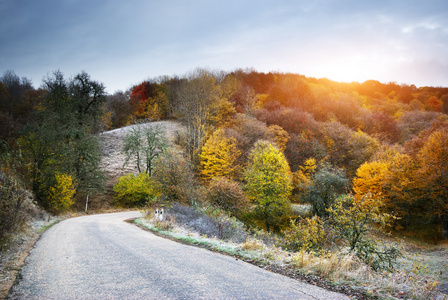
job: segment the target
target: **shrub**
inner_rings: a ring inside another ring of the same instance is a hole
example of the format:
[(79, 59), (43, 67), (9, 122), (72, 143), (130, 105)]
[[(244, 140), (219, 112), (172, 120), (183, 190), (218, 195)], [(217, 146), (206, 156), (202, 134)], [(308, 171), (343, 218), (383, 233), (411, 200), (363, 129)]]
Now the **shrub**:
[(234, 218), (230, 217), (224, 212), (218, 209), (212, 207), (208, 207), (200, 209), (196, 209), (192, 207), (179, 204), (174, 204), (169, 210), (169, 212), (174, 218), (178, 224), (183, 225), (192, 229), (202, 235), (213, 236), (226, 240), (230, 240), (239, 243), (244, 241), (247, 235), (244, 229), (244, 225)]
[(25, 216), (23, 210), (23, 204), (25, 197), (25, 192), (14, 179), (0, 171), (0, 251), (9, 239), (11, 233), (18, 229), (25, 219)]
[(207, 198), (209, 202), (231, 213), (232, 215), (237, 216), (241, 215), (241, 213), (247, 210), (249, 206), (249, 203), (239, 183), (224, 177), (213, 179), (210, 185), (209, 189), (207, 193)]
[(65, 174), (56, 174), (54, 178), (55, 182), (53, 186), (49, 187), (48, 195), (48, 199), (50, 204), (50, 211), (54, 213), (61, 213), (66, 211), (72, 206), (74, 202), (73, 198), (76, 192), (75, 188), (73, 184), (72, 176)]
[(151, 178), (148, 174), (144, 173), (140, 173), (137, 177), (132, 174), (120, 177), (117, 184), (113, 188), (115, 194), (114, 198), (118, 206), (127, 207), (139, 206), (139, 207), (143, 206), (149, 202), (153, 201), (160, 196), (158, 188), (155, 182)]
[(348, 246), (351, 252), (355, 252), (357, 256), (376, 271), (383, 270), (392, 271), (398, 258), (402, 256), (400, 251), (394, 245), (388, 246), (384, 246), (369, 237), (372, 233), (375, 225), (386, 226), (390, 224), (392, 217), (379, 211), (379, 202), (372, 199), (363, 199), (355, 200), (353, 196), (346, 195), (338, 198), (327, 211), (330, 213), (330, 222), (337, 236), (344, 244)]
[(170, 149), (160, 156), (155, 163), (153, 178), (157, 183), (163, 196), (169, 201), (195, 204), (201, 196), (200, 192), (194, 179), (194, 176), (191, 165), (179, 152)]
[(293, 251), (298, 251), (302, 250), (309, 251), (316, 251), (321, 250), (324, 244), (325, 240), (324, 222), (318, 216), (314, 216), (311, 218), (304, 218), (297, 222), (292, 220), (289, 228), (284, 231), (285, 246), (289, 249)]

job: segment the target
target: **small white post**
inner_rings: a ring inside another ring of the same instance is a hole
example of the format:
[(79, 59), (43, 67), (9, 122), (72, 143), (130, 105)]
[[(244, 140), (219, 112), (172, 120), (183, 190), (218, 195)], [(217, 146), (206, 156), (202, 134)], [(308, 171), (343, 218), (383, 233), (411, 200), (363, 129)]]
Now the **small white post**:
[(85, 213), (87, 213), (88, 206), (88, 202), (89, 194), (87, 194), (86, 198)]

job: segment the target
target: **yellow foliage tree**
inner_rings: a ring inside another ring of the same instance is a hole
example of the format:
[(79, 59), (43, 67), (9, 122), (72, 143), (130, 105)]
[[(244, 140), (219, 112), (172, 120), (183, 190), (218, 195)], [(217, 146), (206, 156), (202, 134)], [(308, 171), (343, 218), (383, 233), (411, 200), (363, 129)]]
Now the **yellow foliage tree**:
[(60, 213), (68, 210), (74, 202), (73, 198), (76, 192), (74, 187), (72, 177), (66, 174), (56, 174), (55, 177), (55, 184), (49, 188), (49, 196), (50, 210), (55, 213)]
[(416, 181), (420, 191), (425, 192), (422, 197), (428, 216), (435, 216), (439, 218), (442, 225), (442, 238), (448, 238), (448, 130), (438, 130), (431, 134), (424, 146), (418, 153), (418, 159), (420, 163), (420, 167), (417, 172)]
[(246, 182), (245, 189), (247, 197), (256, 205), (255, 212), (260, 219), (264, 221), (267, 230), (273, 229), (278, 232), (282, 224), (284, 224), (291, 209), (289, 199), (292, 188), (291, 181), (291, 174), (289, 166), (282, 152), (276, 147), (266, 141), (258, 141), (250, 154), (248, 166), (246, 170), (245, 177)]
[[(389, 174), (390, 163), (386, 162), (373, 162), (365, 163), (359, 167), (356, 173), (357, 177), (353, 179), (353, 190), (355, 193), (355, 199), (359, 200), (366, 197), (369, 199), (377, 200), (381, 198), (386, 196), (384, 189), (384, 183)], [(365, 204), (369, 204), (368, 202), (364, 202)]]
[(292, 177), (293, 181), (293, 186), (294, 188), (293, 193), (295, 194), (304, 192), (306, 188), (311, 182), (311, 177), (314, 173), (317, 167), (316, 162), (314, 158), (310, 158), (305, 161), (304, 166), (300, 166), (300, 170), (294, 172)]
[(409, 226), (412, 215), (417, 214), (413, 211), (418, 200), (420, 193), (416, 185), (415, 176), (418, 165), (410, 156), (405, 154), (395, 153), (395, 155), (386, 160), (364, 163), (357, 171), (357, 176), (353, 181), (353, 189), (355, 193), (355, 198), (359, 205), (367, 211), (371, 210), (375, 205), (384, 213), (389, 213), (401, 219), (400, 221), (395, 224), (397, 229)]
[(200, 172), (201, 177), (206, 181), (210, 181), (212, 178), (223, 177), (223, 176), (232, 177), (235, 175), (236, 168), (234, 162), (239, 153), (236, 147), (237, 143), (235, 139), (230, 139), (226, 137), (223, 130), (219, 129), (210, 136), (205, 143), (199, 156)]

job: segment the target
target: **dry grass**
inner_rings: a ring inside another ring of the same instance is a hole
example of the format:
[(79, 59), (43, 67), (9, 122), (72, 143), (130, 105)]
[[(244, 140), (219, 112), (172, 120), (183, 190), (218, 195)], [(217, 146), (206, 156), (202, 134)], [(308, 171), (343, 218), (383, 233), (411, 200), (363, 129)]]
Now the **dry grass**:
[(241, 244), (242, 249), (246, 250), (247, 251), (252, 251), (261, 250), (264, 246), (264, 244), (260, 241), (253, 238), (249, 237)]
[[(235, 253), (252, 261), (258, 261), (268, 265), (290, 267), (303, 274), (321, 277), (334, 284), (340, 284), (347, 285), (359, 290), (363, 290), (366, 295), (380, 298), (417, 299), (444, 299), (442, 294), (436, 289), (440, 278), (440, 269), (430, 267), (425, 259), (431, 252), (426, 252), (424, 256), (409, 252), (402, 245), (405, 256), (400, 262), (399, 267), (396, 272), (385, 272), (381, 273), (373, 271), (370, 267), (361, 261), (355, 254), (346, 252), (325, 252), (319, 253), (309, 252), (304, 250), (294, 253), (285, 250), (273, 243), (274, 237), (269, 235), (269, 239), (264, 234), (259, 233), (248, 237), (240, 244), (232, 244), (231, 253)], [(190, 237), (197, 236), (201, 238), (201, 244), (212, 246), (217, 243), (216, 238), (208, 238), (194, 232), (185, 231), (185, 226), (182, 236)], [(179, 225), (174, 222), (168, 225), (160, 224), (164, 229), (167, 227), (174, 232), (179, 232)], [(446, 247), (441, 247), (437, 256), (439, 259), (441, 254), (446, 254)], [(184, 242), (189, 240), (182, 238)], [(221, 245), (221, 249), (227, 249)], [(414, 246), (410, 247), (415, 250)], [(196, 239), (192, 239), (197, 243)]]

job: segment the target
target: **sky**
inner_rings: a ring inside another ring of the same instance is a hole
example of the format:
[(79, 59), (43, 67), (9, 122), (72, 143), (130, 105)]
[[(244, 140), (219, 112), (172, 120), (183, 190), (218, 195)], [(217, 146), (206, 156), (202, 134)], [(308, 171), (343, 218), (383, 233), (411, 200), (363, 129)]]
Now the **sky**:
[(198, 68), (230, 72), (239, 69), (253, 69), (260, 72), (282, 72), (346, 82), (372, 80), (410, 84), (418, 86), (448, 86), (448, 0), (415, 1), (411, 0), (339, 0), (228, 0), (224, 1), (202, 0), (131, 0), (0, 0), (0, 77), (9, 69), (19, 76), (30, 78), (37, 89), (42, 83), (42, 79), (59, 69), (68, 78), (85, 70), (93, 79), (104, 84), (108, 93), (125, 90), (145, 80), (162, 76), (181, 76)]

